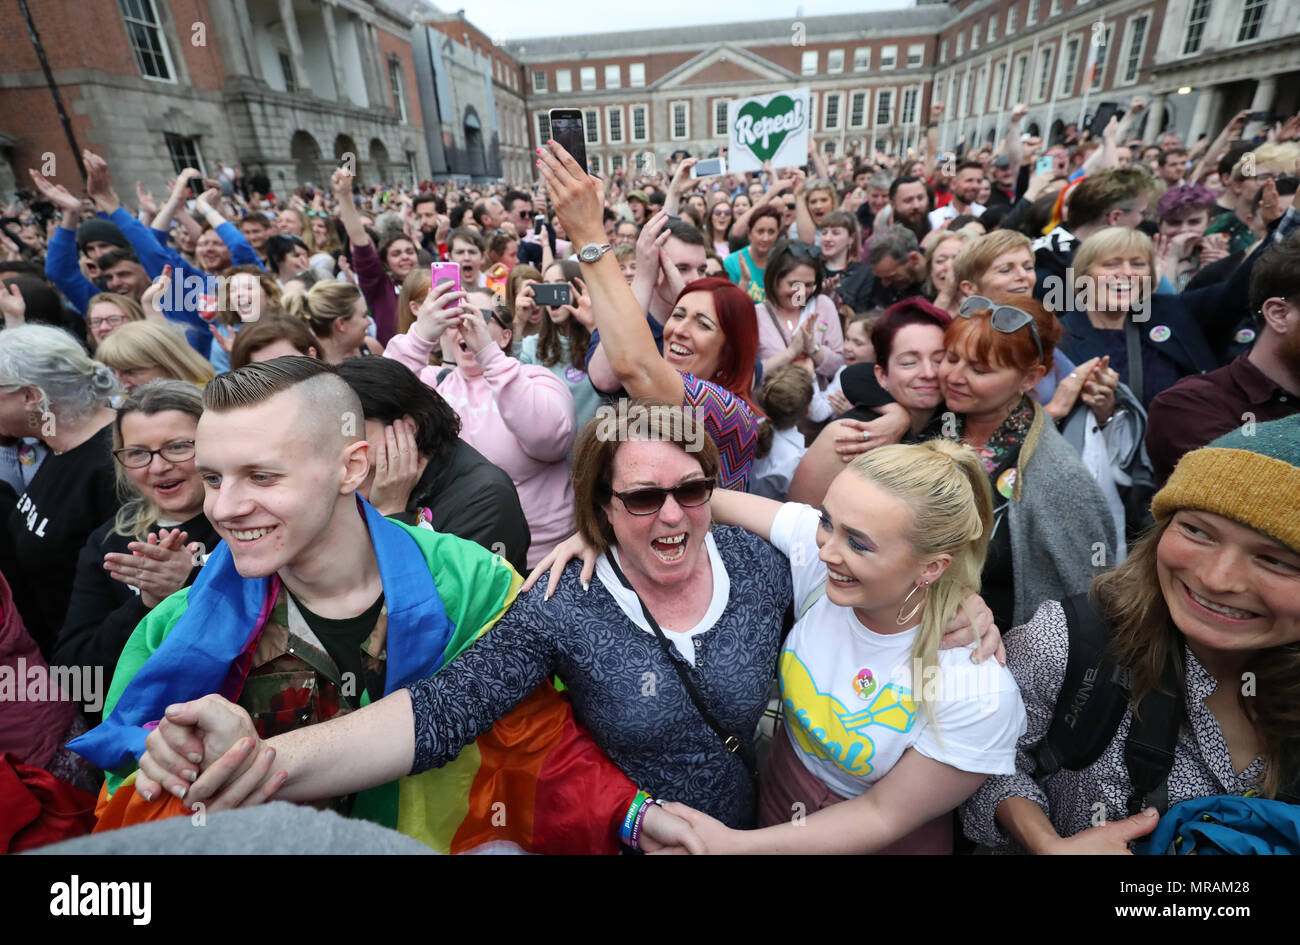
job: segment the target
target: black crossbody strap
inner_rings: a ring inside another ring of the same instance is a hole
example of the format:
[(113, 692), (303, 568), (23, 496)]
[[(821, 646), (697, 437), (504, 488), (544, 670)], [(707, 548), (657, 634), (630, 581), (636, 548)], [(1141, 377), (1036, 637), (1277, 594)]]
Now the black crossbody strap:
[(1125, 762), (1133, 790), (1128, 801), (1129, 815), (1135, 814), (1147, 806), (1154, 806), (1162, 815), (1168, 806), (1168, 778), (1173, 766), (1178, 734), (1183, 712), (1173, 659), (1165, 666), (1160, 689), (1149, 692), (1136, 707), (1124, 749)]
[(724, 728), (706, 707), (681, 658), (665, 636), (662, 630), (624, 574), (614, 557), (611, 549), (606, 554), (607, 560), (622, 585), (636, 595), (644, 616), (657, 639), (664, 654), (676, 672), (696, 710), (705, 722), (721, 740), (726, 751), (731, 754), (738, 754), (756, 787), (758, 783), (758, 773), (750, 741)]

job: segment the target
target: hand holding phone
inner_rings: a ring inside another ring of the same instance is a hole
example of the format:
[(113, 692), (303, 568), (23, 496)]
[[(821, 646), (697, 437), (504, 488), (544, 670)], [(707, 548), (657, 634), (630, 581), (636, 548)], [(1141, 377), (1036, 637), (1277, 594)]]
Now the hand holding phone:
[(1036, 159), (1034, 174), (1038, 175), (1050, 172), (1054, 169), (1054, 158), (1050, 155), (1043, 155)]
[(551, 138), (561, 145), (585, 172), (588, 168), (583, 112), (579, 109), (563, 108), (549, 109)]
[(726, 163), (723, 157), (700, 160), (689, 169), (691, 178), (696, 179), (705, 177), (720, 176), (726, 173)]
[(535, 304), (539, 306), (558, 307), (571, 304), (571, 290), (568, 282), (559, 283), (537, 283), (532, 286), (532, 293)]
[(453, 282), (454, 290), (458, 291), (462, 288), (461, 281), (461, 269), (458, 263), (451, 262), (434, 262), (431, 267), (431, 286), (435, 287), (444, 282)]

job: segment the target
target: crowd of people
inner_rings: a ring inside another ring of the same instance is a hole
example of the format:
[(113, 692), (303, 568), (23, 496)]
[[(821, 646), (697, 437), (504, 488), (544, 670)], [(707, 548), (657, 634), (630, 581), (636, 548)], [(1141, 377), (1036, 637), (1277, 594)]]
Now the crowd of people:
[[(999, 142), (950, 154), (936, 146), (943, 106), (933, 105), (919, 152), (829, 157), (810, 144), (807, 166), (696, 178), (697, 157), (679, 151), (664, 172), (593, 177), (554, 141), (539, 146), (533, 182), (359, 186), (348, 169), (281, 194), (256, 170), (182, 168), (160, 200), (138, 183), (125, 205), (105, 158), (85, 151), (85, 186), (31, 172), (0, 233), (0, 668), (65, 680), (42, 698), (0, 698), (2, 789), (42, 800), (9, 849), (68, 840), (74, 850), (187, 813), (292, 801), (376, 821), (447, 852), (499, 847), (536, 852), (1161, 852), (1147, 836), (1189, 805), (1300, 802), (1300, 510), (1300, 115), (1245, 141), (1245, 111), (1211, 140), (1133, 137), (1143, 101), (1095, 135), (1071, 127), (1051, 142), (1022, 133), (1017, 105)], [(1167, 745), (1165, 764), (1135, 761), (1134, 740)], [(70, 695), (67, 667), (88, 683)]]

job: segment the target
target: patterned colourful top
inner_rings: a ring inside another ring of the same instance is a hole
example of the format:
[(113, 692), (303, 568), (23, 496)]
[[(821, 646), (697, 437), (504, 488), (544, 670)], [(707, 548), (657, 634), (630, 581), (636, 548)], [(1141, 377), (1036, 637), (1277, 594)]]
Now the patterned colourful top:
[(744, 491), (748, 489), (751, 470), (756, 449), (759, 421), (749, 406), (730, 390), (687, 373), (682, 373), (685, 389), (683, 405), (692, 408), (718, 447), (720, 458), (718, 481), (720, 487)]

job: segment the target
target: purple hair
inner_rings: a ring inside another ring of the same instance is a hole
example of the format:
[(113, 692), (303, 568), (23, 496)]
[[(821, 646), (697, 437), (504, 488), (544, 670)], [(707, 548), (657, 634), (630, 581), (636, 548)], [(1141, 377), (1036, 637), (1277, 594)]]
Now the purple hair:
[(1216, 198), (1213, 192), (1198, 183), (1169, 188), (1160, 199), (1157, 206), (1158, 219), (1164, 221), (1175, 218), (1180, 219), (1200, 210), (1210, 208), (1215, 202)]

